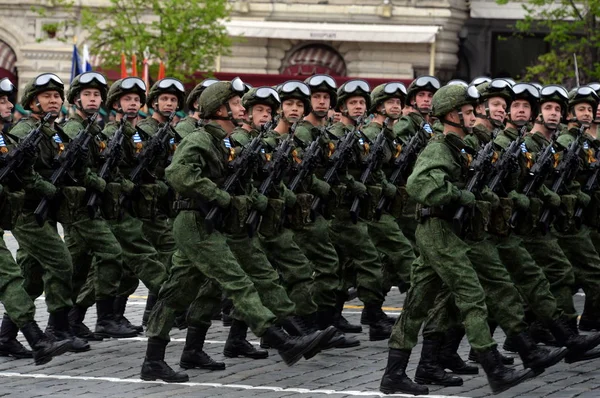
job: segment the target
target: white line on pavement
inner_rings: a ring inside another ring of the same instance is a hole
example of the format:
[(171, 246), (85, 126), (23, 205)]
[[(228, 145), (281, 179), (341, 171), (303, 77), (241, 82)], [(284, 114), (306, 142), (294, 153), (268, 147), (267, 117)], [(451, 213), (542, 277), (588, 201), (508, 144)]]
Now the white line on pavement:
[[(393, 394), (387, 395), (379, 392), (371, 391), (363, 391), (345, 390), (341, 391), (326, 389), (317, 389), (313, 390), (301, 388), (287, 388), (272, 386), (256, 386), (237, 384), (203, 383), (188, 382), (186, 383), (177, 383), (178, 386), (203, 387), (223, 388), (243, 390), (264, 390), (278, 392), (292, 392), (300, 394), (319, 394), (330, 395), (337, 394), (341, 395), (358, 396), (397, 397), (408, 397), (417, 398), (413, 395), (399, 394)], [(7, 372), (0, 372), (0, 377), (14, 377), (44, 379), (67, 380), (96, 381), (104, 381), (114, 383), (129, 383), (152, 384), (170, 384), (160, 381), (144, 381), (140, 379), (123, 379), (111, 377), (74, 376), (64, 375), (26, 374)], [(428, 395), (426, 396), (418, 396), (416, 397), (437, 398), (464, 398), (466, 397), (438, 395)]]

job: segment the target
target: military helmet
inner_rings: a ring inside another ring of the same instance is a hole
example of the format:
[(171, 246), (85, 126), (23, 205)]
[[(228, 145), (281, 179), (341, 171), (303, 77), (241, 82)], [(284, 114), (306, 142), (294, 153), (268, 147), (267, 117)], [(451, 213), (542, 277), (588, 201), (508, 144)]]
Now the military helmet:
[(432, 115), (441, 119), (449, 113), (455, 110), (460, 110), (461, 107), (468, 104), (475, 106), (479, 100), (480, 95), (476, 87), (472, 85), (465, 87), (461, 85), (446, 85), (438, 90), (433, 96), (432, 101)]
[(368, 83), (364, 80), (354, 79), (346, 82), (339, 87), (337, 93), (337, 103), (335, 109), (339, 113), (341, 105), (345, 104), (346, 100), (352, 97), (359, 96), (363, 97), (366, 102), (367, 111), (371, 106), (370, 87)]
[(540, 96), (538, 88), (532, 84), (528, 83), (517, 83), (512, 87), (513, 93), (513, 101), (520, 100), (524, 100), (528, 101), (531, 107), (532, 113), (532, 118), (536, 117), (539, 111), (539, 102)]
[(591, 105), (595, 116), (595, 114), (600, 100), (598, 95), (592, 87), (584, 86), (575, 88), (569, 92), (569, 96), (568, 107), (570, 111), (576, 105), (580, 103), (587, 103)]
[(195, 86), (189, 94), (186, 100), (186, 107), (190, 110), (197, 111), (195, 104), (203, 91), (209, 86), (219, 81), (218, 79), (213, 79), (209, 78), (204, 80), (200, 83)]
[(557, 85), (551, 85), (547, 85), (542, 87), (540, 91), (540, 98), (539, 102), (540, 106), (548, 102), (554, 102), (558, 103), (561, 107), (561, 112), (564, 119), (566, 116), (569, 97), (567, 90), (563, 86)]
[(370, 113), (376, 113), (376, 108), (389, 99), (394, 98), (399, 98), (403, 106), (405, 101), (407, 93), (406, 87), (402, 83), (398, 82), (388, 82), (380, 85), (374, 88), (370, 95), (371, 101), (371, 106), (369, 110)]
[(272, 115), (276, 113), (280, 106), (281, 102), (280, 98), (277, 92), (271, 87), (265, 86), (261, 86), (263, 87), (251, 88), (242, 98), (242, 104), (245, 109), (248, 110), (253, 106), (259, 104), (263, 104), (271, 107)]
[(57, 91), (60, 95), (62, 100), (64, 101), (64, 84), (58, 76), (52, 73), (45, 73), (38, 76), (27, 83), (23, 91), (23, 94), (21, 98), (21, 103), (26, 110), (31, 110), (30, 103), (38, 94), (47, 91)]
[(82, 90), (90, 88), (94, 88), (99, 90), (103, 102), (106, 102), (108, 89), (108, 85), (105, 77), (101, 73), (95, 72), (86, 72), (74, 77), (67, 93), (67, 99), (70, 104), (74, 104), (78, 95), (79, 95)]
[(107, 97), (106, 106), (108, 109), (112, 109), (114, 103), (118, 101), (123, 95), (130, 93), (134, 93), (140, 95), (140, 101), (143, 105), (146, 101), (146, 85), (142, 79), (135, 77), (127, 77), (127, 78), (116, 80), (111, 86), (108, 92)]
[(243, 82), (239, 77), (235, 77), (231, 82), (223, 81), (216, 82), (204, 89), (199, 98), (200, 114), (201, 118), (205, 119), (209, 119), (213, 116), (221, 106), (226, 104), (228, 100), (235, 96), (238, 96), (242, 97), (246, 91), (246, 87)]
[(285, 82), (279, 86), (277, 90), (281, 103), (289, 99), (298, 99), (302, 101), (304, 105), (304, 116), (308, 115), (311, 111), (311, 92), (309, 86), (303, 82), (296, 80), (291, 80)]
[(439, 81), (436, 77), (432, 76), (424, 75), (426, 76), (421, 76), (411, 82), (407, 90), (407, 95), (406, 102), (410, 103), (416, 94), (421, 91), (428, 91), (435, 94), (439, 90), (441, 85)]
[(498, 97), (505, 99), (508, 108), (513, 99), (513, 91), (510, 83), (503, 79), (495, 79), (491, 81), (479, 84), (476, 88), (480, 94), (480, 102), (485, 102), (491, 98)]
[(146, 104), (148, 107), (152, 108), (154, 103), (158, 101), (158, 97), (162, 94), (172, 94), (176, 96), (178, 100), (177, 111), (183, 108), (185, 96), (185, 90), (183, 84), (178, 79), (172, 78), (165, 78), (160, 80), (153, 84), (149, 91)]
[(475, 78), (470, 82), (470, 85), (472, 85), (476, 87), (480, 85), (480, 84), (487, 83), (491, 82), (492, 80), (491, 78), (484, 76), (480, 76)]
[(337, 85), (335, 81), (331, 76), (324, 74), (316, 74), (304, 80), (304, 82), (309, 86), (311, 93), (322, 92), (327, 92), (330, 96), (330, 107), (335, 108), (337, 103)]
[(0, 96), (7, 96), (9, 97), (13, 95), (16, 91), (16, 89), (12, 82), (11, 82), (9, 78), (2, 78), (0, 81)]
[(445, 84), (450, 86), (453, 85), (460, 85), (464, 87), (468, 87), (469, 85), (467, 82), (461, 79), (453, 79)]

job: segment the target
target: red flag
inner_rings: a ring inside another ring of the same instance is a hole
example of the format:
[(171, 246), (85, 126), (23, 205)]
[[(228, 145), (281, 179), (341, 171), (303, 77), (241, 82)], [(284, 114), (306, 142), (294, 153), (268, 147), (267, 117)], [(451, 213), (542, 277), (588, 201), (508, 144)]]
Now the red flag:
[(165, 78), (166, 74), (165, 66), (162, 60), (161, 59), (159, 66), (158, 76), (157, 79), (160, 80)]
[(137, 71), (137, 57), (134, 53), (132, 56), (132, 76), (136, 77), (138, 76)]
[(122, 52), (121, 55), (121, 75), (121, 79), (126, 78), (127, 76), (126, 58), (124, 52)]
[[(143, 57), (143, 62), (142, 79), (146, 86), (148, 92), (149, 89), (149, 68), (148, 59), (150, 55), (148, 47), (147, 46), (143, 53), (144, 59)], [(147, 113), (147, 107), (148, 106), (144, 105), (143, 109), (145, 113), (146, 111)]]

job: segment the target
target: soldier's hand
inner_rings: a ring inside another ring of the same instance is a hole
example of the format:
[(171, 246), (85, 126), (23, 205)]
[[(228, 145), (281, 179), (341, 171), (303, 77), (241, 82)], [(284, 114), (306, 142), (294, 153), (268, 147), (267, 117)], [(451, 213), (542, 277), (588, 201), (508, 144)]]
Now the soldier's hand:
[(481, 192), (482, 199), (490, 203), (492, 209), (496, 209), (500, 204), (500, 200), (497, 194), (495, 194), (491, 189), (490, 191), (489, 187), (485, 187)]
[(355, 180), (348, 184), (348, 188), (349, 188), (352, 195), (358, 197), (363, 197), (367, 194), (367, 190), (366, 186), (362, 183), (358, 181)]
[(264, 212), (266, 210), (268, 203), (268, 199), (265, 195), (261, 194), (257, 191), (256, 191), (250, 196), (251, 204), (251, 208), (256, 210), (260, 213)]
[(530, 199), (525, 195), (518, 192), (514, 190), (510, 192), (509, 191), (508, 198), (512, 200), (516, 208), (520, 210), (524, 210), (525, 211), (529, 209), (530, 205)]
[(168, 194), (169, 188), (169, 186), (164, 182), (160, 180), (157, 181), (158, 189), (158, 197), (160, 198), (164, 197)]
[(40, 179), (34, 183), (33, 190), (39, 194), (50, 199), (52, 199), (56, 194), (58, 190), (53, 184), (47, 181)]
[(99, 192), (104, 192), (104, 191), (106, 187), (106, 181), (100, 177), (96, 175), (89, 173), (85, 175), (84, 182), (84, 186), (87, 187), (91, 188)]
[(285, 202), (285, 206), (288, 208), (292, 208), (296, 203), (297, 199), (296, 194), (292, 191), (284, 187), (283, 194), (283, 198)]
[(394, 184), (387, 182), (382, 182), (382, 195), (385, 197), (389, 198), (393, 198), (395, 197), (397, 192), (397, 188)]
[(215, 202), (216, 202), (218, 206), (224, 209), (228, 208), (231, 202), (231, 197), (229, 193), (223, 190), (218, 189), (216, 193)]
[(561, 206), (562, 201), (560, 196), (554, 192), (544, 185), (542, 185), (539, 190), (538, 193), (543, 202), (549, 206), (553, 208), (557, 208)]
[(133, 191), (135, 187), (135, 185), (131, 180), (127, 179), (122, 179), (121, 182), (121, 189), (124, 194), (131, 194)]
[(591, 200), (591, 196), (581, 191), (580, 191), (576, 193), (577, 198), (577, 202), (583, 207), (587, 207), (589, 204)]
[(329, 194), (331, 189), (330, 184), (324, 181), (319, 179), (313, 175), (310, 191), (312, 194), (322, 198), (326, 198)]
[(459, 204), (464, 206), (471, 207), (473, 206), (476, 200), (475, 195), (471, 192), (465, 190), (461, 190), (459, 191), (458, 202)]

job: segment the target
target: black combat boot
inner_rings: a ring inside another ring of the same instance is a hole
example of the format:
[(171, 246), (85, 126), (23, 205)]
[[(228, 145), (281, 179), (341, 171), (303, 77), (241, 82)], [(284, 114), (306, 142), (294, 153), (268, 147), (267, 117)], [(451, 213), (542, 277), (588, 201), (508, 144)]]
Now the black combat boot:
[(395, 349), (389, 349), (388, 360), (380, 385), (380, 391), (386, 394), (403, 393), (417, 395), (427, 395), (429, 392), (428, 388), (413, 382), (405, 373), (410, 355), (410, 351)]
[[(299, 316), (291, 316), (281, 321), (284, 330), (291, 336), (299, 337), (312, 335), (317, 332), (317, 329), (306, 323), (304, 318)], [(336, 333), (336, 328), (333, 326), (329, 326), (323, 330), (320, 344), (316, 346), (311, 350), (304, 353), (304, 358), (309, 359), (317, 355), (320, 351), (329, 346), (329, 341), (333, 338)]]
[(439, 362), (442, 368), (451, 370), (454, 374), (469, 375), (473, 375), (478, 374), (478, 367), (476, 366), (467, 364), (460, 356), (457, 351), (465, 334), (464, 328), (459, 327), (449, 329), (442, 339), (442, 341), (439, 353)]
[(270, 346), (278, 350), (279, 354), (287, 365), (290, 366), (294, 364), (305, 354), (314, 350), (314, 349), (322, 344), (323, 336), (323, 332), (315, 332), (309, 335), (303, 336), (290, 336), (279, 326), (270, 326), (261, 337)]
[(596, 331), (600, 332), (600, 316), (599, 311), (594, 309), (594, 305), (590, 302), (592, 301), (586, 297), (584, 308), (583, 312), (579, 320), (579, 330), (584, 331)]
[(35, 321), (31, 321), (24, 325), (21, 330), (26, 339), (33, 350), (33, 356), (35, 365), (42, 365), (51, 361), (53, 357), (61, 355), (69, 350), (70, 346), (70, 342), (66, 340), (56, 342), (52, 342), (41, 330)]
[(338, 348), (339, 345), (345, 343), (345, 339), (344, 335), (340, 333), (338, 329), (331, 325), (329, 325), (326, 327), (321, 327), (317, 321), (317, 313), (310, 314), (301, 316), (303, 320), (309, 334), (316, 331), (320, 330), (322, 331), (333, 330), (333, 333), (328, 332), (331, 333), (331, 337), (325, 344), (322, 348), (322, 350), (326, 350), (334, 348)]
[(429, 384), (447, 386), (462, 386), (463, 382), (462, 378), (450, 374), (446, 372), (439, 362), (439, 352), (441, 344), (441, 339), (436, 337), (424, 339), (423, 342), (420, 361), (417, 368), (415, 376), (415, 381), (420, 384)]
[(511, 388), (532, 377), (534, 373), (531, 369), (527, 368), (528, 369), (517, 370), (505, 367), (502, 363), (500, 354), (496, 348), (494, 347), (479, 353), (479, 360), (486, 374), (490, 386), (494, 394), (498, 394)]
[[(315, 320), (318, 329), (323, 330), (330, 326), (333, 326), (333, 322), (335, 310), (335, 308), (331, 307), (322, 307), (322, 309), (317, 312)], [(336, 332), (330, 341), (336, 340), (337, 342), (332, 348), (348, 348), (360, 346), (360, 341), (354, 337), (346, 335), (338, 329), (336, 327)]]
[(182, 372), (175, 372), (164, 360), (166, 347), (168, 343), (167, 341), (154, 337), (148, 338), (147, 352), (142, 366), (141, 375), (141, 379), (147, 381), (153, 381), (159, 379), (168, 382), (181, 383), (190, 381), (187, 374)]
[(142, 325), (143, 327), (147, 326), (148, 320), (153, 308), (157, 301), (158, 295), (153, 293), (149, 292), (148, 295), (145, 309), (143, 315), (142, 321)]
[(234, 319), (232, 323), (223, 353), (225, 357), (232, 358), (240, 356), (256, 359), (263, 359), (268, 357), (268, 351), (260, 349), (256, 349), (253, 345), (246, 340), (248, 327), (247, 324), (242, 321)]
[(74, 335), (70, 327), (68, 319), (69, 307), (64, 307), (49, 314), (47, 328), (46, 326), (45, 334), (53, 341), (61, 341), (66, 340), (70, 342), (69, 351), (77, 353), (80, 352), (84, 352), (90, 350), (90, 346), (87, 341)]
[(386, 321), (387, 315), (382, 311), (381, 307), (381, 303), (365, 303), (365, 309), (366, 313), (367, 321), (369, 325), (369, 341), (378, 341), (382, 340), (389, 339), (392, 329), (392, 325)]
[[(368, 325), (366, 307), (363, 307), (363, 309), (361, 313), (360, 323), (363, 325)], [(384, 315), (383, 320), (393, 326), (395, 323), (397, 319), (396, 317), (392, 317), (387, 315), (386, 313), (382, 311)]]
[(548, 325), (550, 330), (556, 339), (558, 343), (567, 347), (568, 352), (565, 358), (565, 363), (571, 363), (598, 358), (600, 357), (600, 349), (595, 349), (600, 343), (600, 333), (593, 333), (586, 335), (579, 335), (577, 329), (573, 329), (569, 324), (569, 320), (563, 316), (557, 320), (553, 321)]
[(511, 337), (518, 348), (518, 352), (523, 362), (523, 366), (526, 368), (530, 368), (537, 374), (542, 373), (545, 369), (554, 365), (562, 360), (567, 354), (567, 349), (563, 347), (554, 347), (538, 346), (529, 335), (526, 330), (517, 335)]
[(207, 354), (203, 351), (203, 347), (208, 327), (196, 327), (188, 326), (185, 345), (180, 360), (180, 366), (185, 369), (197, 368), (211, 370), (225, 370), (225, 363), (215, 361)]
[[(506, 365), (510, 365), (514, 364), (514, 358), (507, 356), (504, 355), (498, 351), (498, 353), (502, 362), (502, 364)], [(479, 361), (479, 355), (471, 348), (470, 353), (469, 351), (468, 359), (474, 362), (478, 363)], [(488, 321), (488, 323), (490, 331), (492, 338), (493, 338), (494, 333), (498, 325), (496, 322), (492, 321)]]
[(342, 314), (343, 308), (345, 301), (345, 297), (337, 296), (336, 303), (333, 321), (333, 325), (339, 330), (344, 333), (362, 333), (362, 326), (360, 325), (351, 324)]
[(233, 321), (233, 317), (231, 316), (231, 312), (233, 309), (233, 301), (225, 297), (223, 297), (221, 303), (222, 320), (223, 326), (231, 326)]
[(71, 329), (76, 337), (89, 341), (102, 341), (103, 338), (94, 334), (83, 322), (87, 311), (87, 308), (82, 307), (78, 305), (74, 305), (69, 312), (68, 316)]
[(97, 316), (97, 321), (94, 334), (98, 336), (109, 338), (127, 338), (136, 337), (138, 334), (137, 330), (128, 327), (123, 323), (118, 322), (113, 312), (115, 307), (115, 298), (107, 298), (96, 302)]
[(541, 343), (547, 346), (560, 346), (553, 335), (550, 330), (546, 327), (539, 321), (535, 321), (530, 324), (529, 329), (529, 334), (533, 340), (537, 343)]
[(114, 300), (114, 310), (115, 320), (119, 323), (125, 328), (135, 330), (139, 334), (143, 333), (143, 326), (139, 325), (133, 325), (124, 314), (125, 312), (128, 300), (128, 296), (117, 296)]
[(0, 356), (11, 356), (18, 359), (32, 358), (33, 356), (32, 352), (25, 347), (16, 339), (18, 332), (18, 328), (14, 322), (9, 318), (7, 314), (4, 314), (0, 328)]

